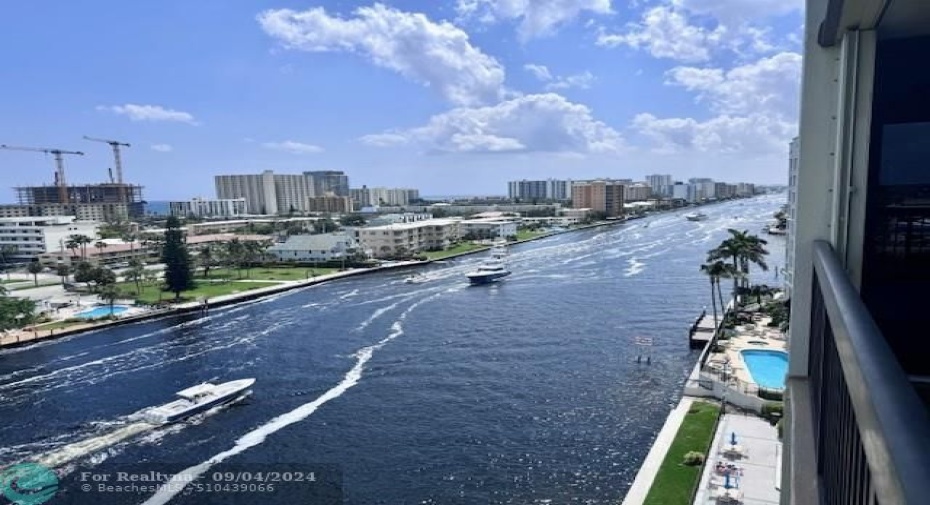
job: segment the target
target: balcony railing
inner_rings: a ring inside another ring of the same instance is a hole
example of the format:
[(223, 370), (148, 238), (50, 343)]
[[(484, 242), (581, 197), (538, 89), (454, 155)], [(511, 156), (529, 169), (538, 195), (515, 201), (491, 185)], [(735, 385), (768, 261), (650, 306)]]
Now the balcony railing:
[(825, 504), (865, 504), (896, 505), (929, 503), (930, 497), (930, 417), (882, 334), (876, 325), (828, 243), (820, 241), (814, 243), (813, 254), (814, 269), (809, 370), (814, 446), (820, 500)]

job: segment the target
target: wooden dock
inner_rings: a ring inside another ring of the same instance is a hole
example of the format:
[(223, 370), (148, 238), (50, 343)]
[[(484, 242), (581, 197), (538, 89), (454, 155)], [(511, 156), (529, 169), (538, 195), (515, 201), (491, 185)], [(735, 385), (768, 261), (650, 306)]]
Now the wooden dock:
[(713, 338), (715, 331), (713, 315), (708, 315), (704, 310), (696, 319), (689, 331), (689, 345), (691, 349), (703, 349)]

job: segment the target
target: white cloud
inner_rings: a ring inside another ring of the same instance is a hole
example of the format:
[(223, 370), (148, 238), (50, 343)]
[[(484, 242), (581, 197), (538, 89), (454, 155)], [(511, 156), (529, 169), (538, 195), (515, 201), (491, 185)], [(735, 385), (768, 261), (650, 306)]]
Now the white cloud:
[(712, 110), (719, 113), (746, 114), (762, 111), (794, 118), (798, 111), (802, 56), (797, 53), (785, 52), (725, 71), (719, 68), (675, 67), (666, 74), (668, 84), (678, 85), (696, 93), (698, 100), (707, 102)]
[(803, 7), (803, 0), (665, 0), (660, 4), (644, 11), (639, 22), (629, 24), (619, 33), (609, 33), (600, 27), (597, 39), (597, 45), (609, 47), (626, 46), (647, 51), (654, 57), (670, 59), (687, 63), (705, 62), (710, 60), (715, 52), (727, 50), (746, 58), (751, 58), (791, 47), (791, 34), (785, 35), (781, 41), (775, 41), (770, 24), (766, 22), (774, 17), (800, 11)]
[(295, 154), (312, 154), (322, 152), (323, 148), (315, 145), (287, 140), (280, 142), (266, 142), (262, 144), (262, 147), (269, 149), (283, 151)]
[(517, 31), (519, 39), (523, 41), (552, 34), (559, 27), (575, 19), (584, 12), (596, 14), (611, 14), (611, 0), (457, 0), (456, 11), (464, 18), (476, 18), (485, 23), (491, 23), (499, 21), (519, 20)]
[(153, 150), (159, 152), (169, 152), (173, 151), (173, 147), (171, 145), (167, 144), (153, 144), (149, 147)]
[(696, 94), (696, 100), (706, 104), (711, 112), (717, 115), (707, 120), (699, 120), (692, 118), (659, 118), (651, 114), (640, 114), (633, 121), (632, 128), (653, 141), (661, 152), (692, 150), (706, 152), (770, 154), (784, 152), (785, 144), (797, 133), (798, 100), (801, 66), (801, 54), (785, 52), (724, 71), (718, 68), (675, 67), (666, 74), (666, 84), (683, 87)]
[(456, 105), (470, 106), (496, 102), (501, 97), (505, 73), (503, 66), (496, 60), (471, 44), (467, 33), (448, 22), (433, 22), (423, 14), (402, 12), (380, 4), (356, 9), (352, 18), (329, 16), (321, 6), (299, 12), (287, 9), (265, 11), (258, 15), (258, 21), (265, 32), (289, 48), (313, 52), (345, 52), (359, 54), (378, 66), (392, 70), (411, 80), (435, 89)]
[(643, 14), (641, 22), (629, 26), (625, 34), (609, 34), (603, 31), (598, 34), (597, 45), (609, 47), (626, 46), (637, 49), (644, 49), (657, 58), (665, 58), (685, 62), (704, 62), (710, 59), (713, 48), (718, 46), (727, 29), (720, 25), (712, 29), (690, 24), (686, 15), (667, 6), (659, 6), (648, 10)]
[(554, 76), (546, 66), (535, 64), (526, 64), (523, 68), (532, 74), (540, 81), (547, 82), (546, 87), (547, 90), (556, 90), (574, 88), (586, 89), (590, 88), (595, 79), (594, 75), (589, 70), (582, 73), (568, 76)]
[(623, 149), (623, 141), (617, 132), (602, 122), (595, 120), (587, 106), (569, 102), (562, 96), (552, 93), (516, 97), (492, 106), (472, 108), (458, 108), (432, 117), (425, 126), (401, 131), (395, 131), (363, 137), (362, 141), (368, 144), (381, 146), (407, 144), (423, 145), (430, 151), (454, 153), (546, 152), (551, 153), (614, 153)]
[(660, 153), (673, 153), (687, 150), (712, 153), (753, 155), (785, 152), (787, 142), (797, 133), (797, 124), (776, 115), (754, 113), (746, 116), (721, 115), (702, 122), (692, 118), (669, 118), (661, 119), (651, 114), (638, 114), (631, 125), (642, 135), (652, 140)]
[(545, 65), (531, 64), (526, 64), (523, 68), (532, 74), (538, 79), (542, 81), (548, 81), (552, 79), (552, 75), (548, 69)]
[(126, 115), (131, 121), (157, 121), (180, 122), (197, 125), (194, 116), (189, 113), (165, 108), (161, 106), (151, 105), (125, 104), (126, 105), (100, 106), (95, 107), (99, 111), (106, 111), (121, 115)]

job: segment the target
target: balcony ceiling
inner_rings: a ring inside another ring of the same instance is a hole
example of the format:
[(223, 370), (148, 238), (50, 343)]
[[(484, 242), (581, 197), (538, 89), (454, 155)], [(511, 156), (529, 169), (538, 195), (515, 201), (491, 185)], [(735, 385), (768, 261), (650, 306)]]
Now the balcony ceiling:
[(926, 0), (889, 0), (887, 9), (880, 22), (878, 31), (881, 38), (897, 38), (930, 35), (930, 3)]

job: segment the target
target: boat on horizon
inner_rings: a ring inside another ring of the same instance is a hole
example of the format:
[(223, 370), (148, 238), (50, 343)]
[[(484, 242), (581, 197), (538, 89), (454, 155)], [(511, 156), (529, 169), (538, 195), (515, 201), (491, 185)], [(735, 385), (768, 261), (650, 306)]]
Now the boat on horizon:
[(701, 212), (696, 212), (694, 213), (690, 213), (685, 215), (684, 217), (689, 221), (702, 221), (706, 219), (707, 215)]
[(507, 255), (506, 247), (502, 244), (497, 244), (490, 249), (489, 257), (479, 265), (477, 269), (466, 274), (466, 276), (472, 285), (489, 284), (497, 281), (504, 277), (511, 275), (511, 271), (507, 269), (504, 263), (504, 259)]
[(219, 384), (214, 384), (207, 382), (178, 391), (176, 395), (180, 398), (172, 402), (146, 410), (143, 414), (143, 419), (152, 424), (164, 424), (176, 422), (219, 405), (231, 402), (248, 391), (255, 382), (255, 378), (248, 378), (231, 381)]

